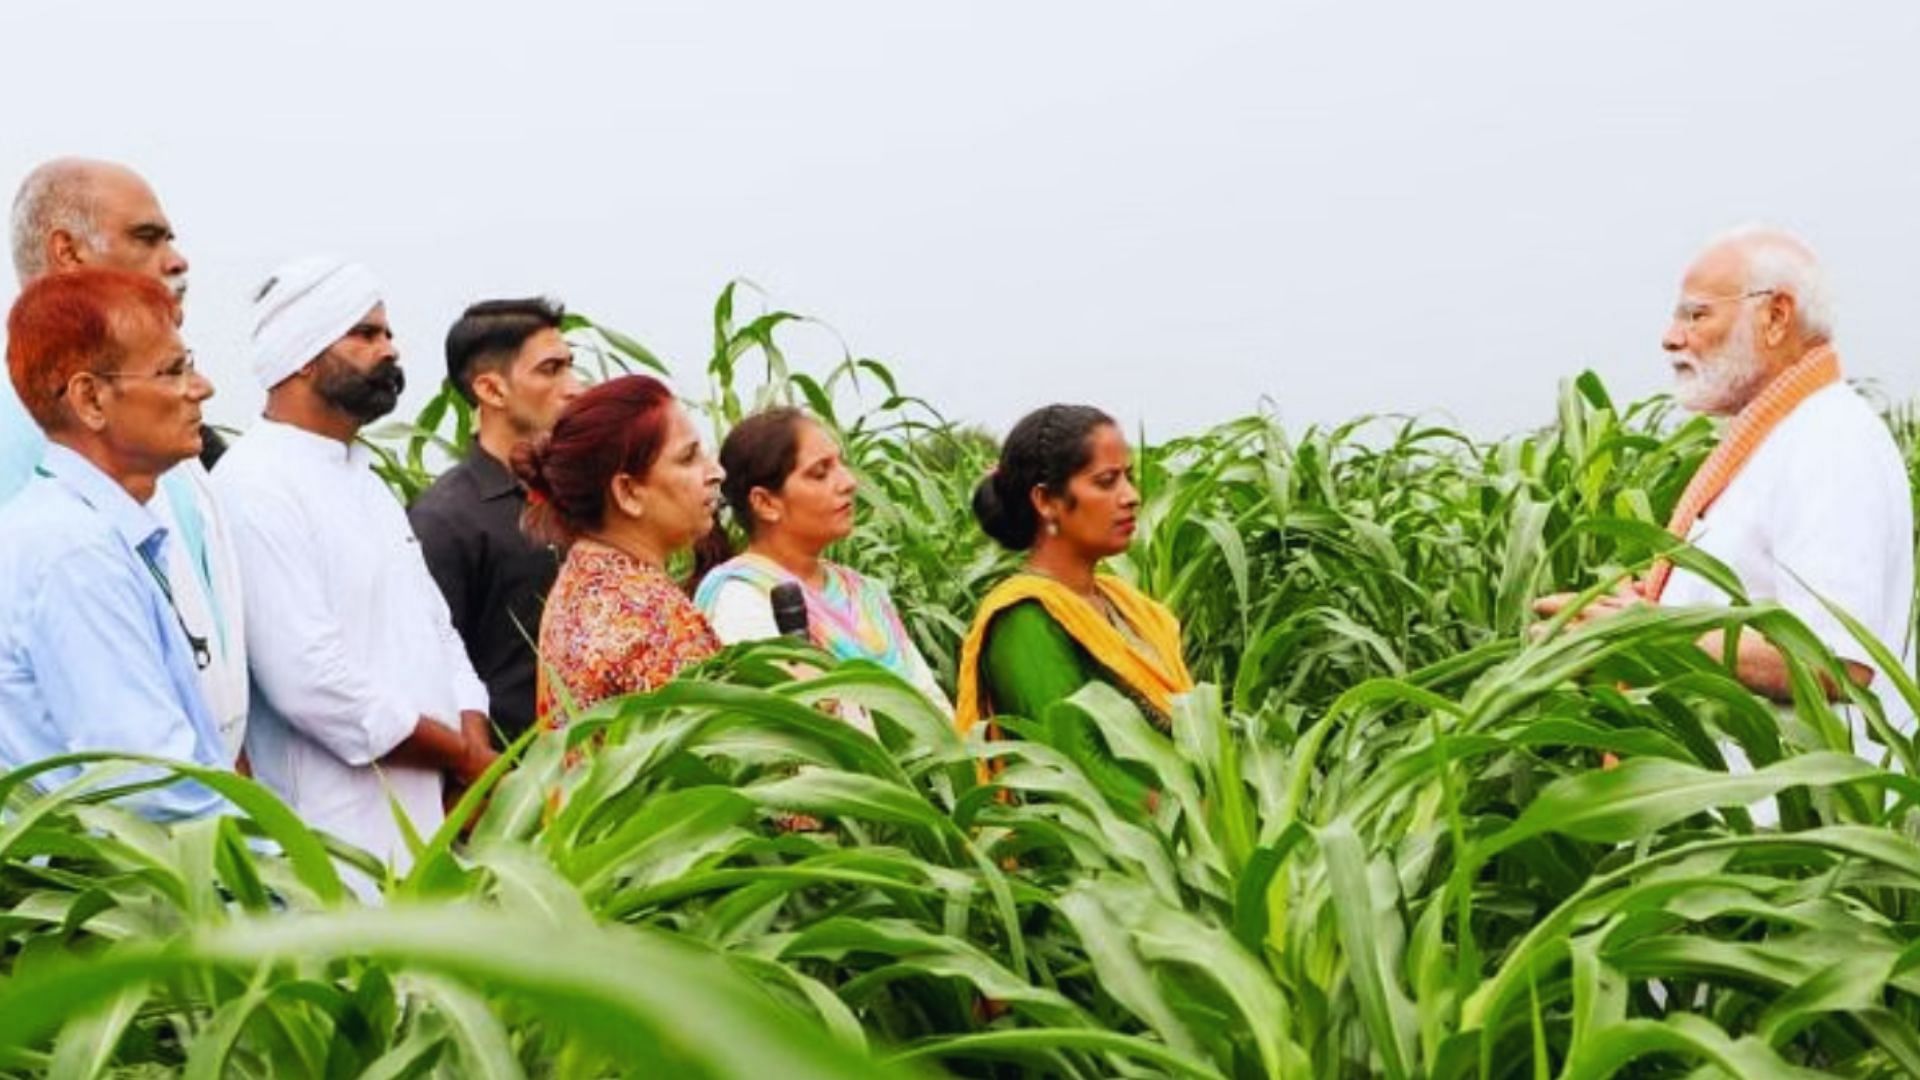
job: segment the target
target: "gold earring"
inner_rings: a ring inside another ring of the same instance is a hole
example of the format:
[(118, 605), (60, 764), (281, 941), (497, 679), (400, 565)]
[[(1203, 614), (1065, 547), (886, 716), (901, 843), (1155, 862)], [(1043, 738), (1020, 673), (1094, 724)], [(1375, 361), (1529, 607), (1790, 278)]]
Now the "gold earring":
[(1049, 536), (1057, 536), (1059, 533), (1059, 526), (1057, 520), (1049, 517), (1046, 521), (1046, 530)]

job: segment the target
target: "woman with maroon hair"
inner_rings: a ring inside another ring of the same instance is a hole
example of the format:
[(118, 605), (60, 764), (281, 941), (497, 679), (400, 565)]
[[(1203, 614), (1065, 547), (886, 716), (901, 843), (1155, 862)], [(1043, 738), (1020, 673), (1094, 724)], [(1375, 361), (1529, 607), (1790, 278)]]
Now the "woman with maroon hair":
[(694, 424), (663, 383), (646, 375), (616, 377), (582, 394), (565, 408), (550, 434), (516, 446), (512, 466), (530, 494), (522, 526), (534, 539), (563, 546), (568, 552), (544, 608), (538, 643), (541, 661), (535, 711), (542, 728), (565, 727), (568, 709), (582, 709), (608, 697), (652, 689), (670, 680), (681, 669), (716, 652), (720, 644), (681, 586), (667, 575), (667, 562), (712, 527), (724, 472), (706, 451)]

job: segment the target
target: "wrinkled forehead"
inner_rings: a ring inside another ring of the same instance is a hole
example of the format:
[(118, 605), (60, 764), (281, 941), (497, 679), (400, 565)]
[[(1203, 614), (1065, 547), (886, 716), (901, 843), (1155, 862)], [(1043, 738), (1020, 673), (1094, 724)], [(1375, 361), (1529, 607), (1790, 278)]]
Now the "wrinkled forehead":
[(147, 223), (166, 223), (165, 215), (152, 188), (137, 174), (121, 169), (101, 170), (89, 179), (88, 200), (98, 223), (128, 225)]
[(1747, 272), (1746, 261), (1743, 255), (1731, 245), (1719, 245), (1704, 252), (1690, 265), (1681, 283), (1683, 295), (1695, 298), (1726, 296), (1737, 294), (1745, 289)]

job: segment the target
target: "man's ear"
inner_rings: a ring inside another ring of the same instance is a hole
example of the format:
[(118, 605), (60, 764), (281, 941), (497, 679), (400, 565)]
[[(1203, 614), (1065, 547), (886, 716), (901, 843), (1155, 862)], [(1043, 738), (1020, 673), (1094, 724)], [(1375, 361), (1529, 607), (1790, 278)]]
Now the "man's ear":
[(469, 379), (473, 397), (477, 404), (497, 409), (505, 408), (507, 401), (507, 388), (504, 374), (497, 370), (485, 370), (474, 373)]
[(1770, 346), (1780, 345), (1789, 336), (1798, 317), (1798, 299), (1789, 293), (1776, 291), (1767, 297), (1766, 318), (1762, 334), (1764, 342)]
[(60, 396), (60, 402), (75, 424), (88, 432), (98, 433), (104, 430), (107, 420), (98, 396), (105, 381), (90, 372), (82, 372), (69, 379)]
[(84, 265), (86, 245), (71, 231), (57, 227), (49, 232), (46, 241), (46, 259), (49, 272), (60, 272), (74, 269)]

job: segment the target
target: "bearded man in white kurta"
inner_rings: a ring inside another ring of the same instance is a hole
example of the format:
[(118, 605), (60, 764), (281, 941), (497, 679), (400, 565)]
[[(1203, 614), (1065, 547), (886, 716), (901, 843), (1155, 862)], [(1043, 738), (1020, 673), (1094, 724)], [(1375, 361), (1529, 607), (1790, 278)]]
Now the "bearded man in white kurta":
[(255, 691), (246, 744), (256, 774), (310, 824), (405, 868), (409, 856), (394, 807), (424, 836), (443, 821), (443, 783), (470, 784), (494, 759), (487, 723), (487, 699), (399, 504), (372, 471), (366, 449), (355, 442), (361, 427), (394, 409), (404, 382), (379, 286), (364, 267), (319, 257), (284, 266), (258, 291), (253, 308), (252, 361), (269, 396), (264, 416), (221, 460), (212, 479), (229, 522), (246, 586), (248, 648)]
[[(1752, 601), (1774, 601), (1798, 617), (1844, 664), (1850, 679), (1878, 694), (1894, 726), (1911, 731), (1912, 717), (1860, 642), (1826, 606), (1831, 603), (1857, 620), (1896, 656), (1909, 656), (1914, 586), (1912, 496), (1903, 460), (1885, 422), (1844, 379), (1833, 344), (1833, 318), (1821, 268), (1805, 244), (1777, 230), (1749, 227), (1708, 246), (1689, 269), (1663, 345), (1674, 367), (1678, 403), (1694, 411), (1729, 418), (1719, 445), (1689, 484), (1669, 526), (1674, 533), (1735, 571)], [(1669, 606), (1726, 604), (1727, 596), (1699, 576), (1662, 562), (1633, 591), (1603, 599), (1581, 614), (1584, 621), (1647, 600)], [(1776, 702), (1792, 702), (1788, 667), (1780, 651), (1754, 632), (1739, 636), (1735, 675), (1746, 687)], [(1851, 716), (1854, 751), (1873, 757), (1864, 721)], [(1701, 643), (1714, 656), (1723, 655), (1724, 637), (1716, 632)], [(1567, 598), (1554, 596), (1535, 605), (1546, 616), (1558, 611)], [(1828, 685), (1830, 698), (1843, 699), (1844, 687)], [(1745, 767), (1735, 748), (1728, 747), (1734, 768)]]

